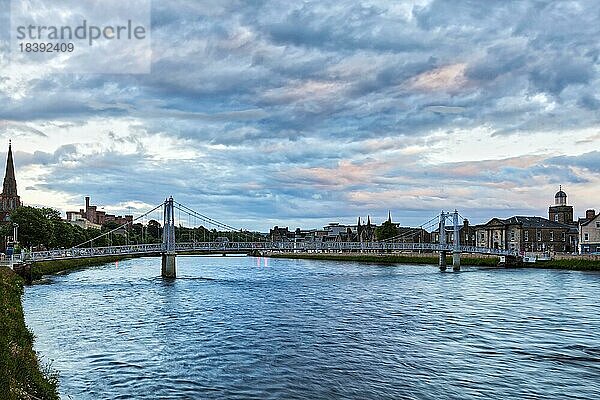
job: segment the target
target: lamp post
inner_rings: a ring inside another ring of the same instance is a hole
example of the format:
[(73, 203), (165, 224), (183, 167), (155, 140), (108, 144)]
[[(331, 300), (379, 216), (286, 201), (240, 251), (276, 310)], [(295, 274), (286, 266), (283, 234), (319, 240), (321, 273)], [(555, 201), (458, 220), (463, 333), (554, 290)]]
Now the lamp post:
[(15, 242), (15, 244), (18, 240), (18, 226), (20, 226), (16, 223), (13, 223), (13, 242)]

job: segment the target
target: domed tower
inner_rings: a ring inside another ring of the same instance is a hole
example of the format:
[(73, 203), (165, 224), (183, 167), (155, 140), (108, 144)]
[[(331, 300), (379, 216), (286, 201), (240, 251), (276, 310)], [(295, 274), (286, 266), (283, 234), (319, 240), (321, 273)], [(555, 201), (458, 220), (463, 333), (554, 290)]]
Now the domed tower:
[(549, 207), (549, 220), (560, 223), (565, 224), (574, 224), (573, 217), (573, 206), (567, 205), (567, 194), (562, 190), (562, 186), (559, 186), (559, 191), (555, 194), (554, 205)]
[(562, 185), (559, 185), (559, 190), (555, 195), (555, 201), (554, 205), (560, 205), (558, 206), (567, 205), (567, 194), (563, 191), (562, 190)]

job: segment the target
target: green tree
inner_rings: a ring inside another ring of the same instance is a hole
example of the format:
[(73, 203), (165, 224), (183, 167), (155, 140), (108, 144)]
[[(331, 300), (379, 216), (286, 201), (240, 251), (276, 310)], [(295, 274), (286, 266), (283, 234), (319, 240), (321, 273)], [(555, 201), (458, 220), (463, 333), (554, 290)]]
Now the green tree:
[(56, 221), (51, 221), (53, 226), (53, 231), (52, 240), (50, 243), (50, 248), (69, 248), (75, 245), (80, 244), (75, 242), (75, 234), (74, 236), (75, 227), (67, 222), (60, 220)]
[(47, 217), (47, 209), (42, 209), (28, 206), (24, 206), (17, 209), (11, 213), (10, 218), (11, 222), (18, 224), (18, 239), (21, 244), (27, 247), (42, 245), (49, 248), (54, 239), (53, 224), (51, 220)]
[(376, 228), (375, 233), (377, 240), (383, 240), (388, 239), (394, 237), (398, 235), (398, 230), (395, 224), (394, 224), (388, 220), (389, 221), (386, 221), (380, 226)]
[(161, 226), (159, 222), (155, 220), (149, 220), (148, 222), (147, 229), (147, 235), (153, 238), (156, 239), (160, 238)]

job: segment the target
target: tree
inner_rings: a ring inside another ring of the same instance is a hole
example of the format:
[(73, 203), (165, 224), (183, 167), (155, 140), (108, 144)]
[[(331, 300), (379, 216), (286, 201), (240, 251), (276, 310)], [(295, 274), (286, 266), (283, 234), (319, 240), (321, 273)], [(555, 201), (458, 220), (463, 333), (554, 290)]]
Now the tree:
[(390, 220), (386, 221), (380, 226), (376, 228), (375, 233), (377, 240), (383, 240), (387, 239), (392, 238), (398, 235), (398, 230), (395, 224), (393, 224)]
[(147, 234), (151, 237), (156, 239), (160, 238), (161, 226), (159, 222), (155, 220), (150, 220), (149, 222), (148, 220), (147, 230)]
[(54, 242), (54, 231), (52, 221), (47, 217), (48, 213), (47, 209), (42, 209), (28, 206), (24, 206), (18, 208), (10, 214), (10, 218), (11, 222), (18, 224), (18, 239), (21, 244), (27, 247), (43, 245), (47, 248)]

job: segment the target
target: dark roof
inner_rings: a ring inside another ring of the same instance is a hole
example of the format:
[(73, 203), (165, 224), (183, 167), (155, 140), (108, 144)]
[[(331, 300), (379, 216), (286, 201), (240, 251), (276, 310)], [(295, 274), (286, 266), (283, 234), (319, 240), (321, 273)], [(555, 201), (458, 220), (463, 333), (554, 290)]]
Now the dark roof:
[(506, 219), (494, 218), (487, 223), (482, 225), (484, 226), (495, 220), (499, 222), (504, 225), (514, 225), (516, 224), (521, 225), (525, 228), (544, 228), (571, 229), (572, 226), (552, 221), (542, 217), (520, 216), (514, 216)]
[(521, 224), (525, 227), (536, 228), (571, 228), (571, 226), (553, 221), (540, 217), (515, 216), (505, 220), (507, 224)]

